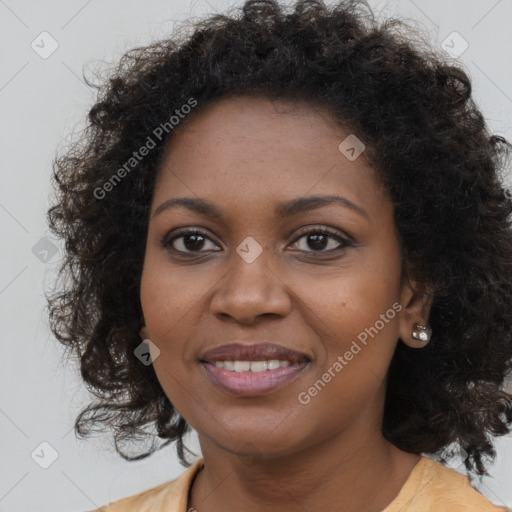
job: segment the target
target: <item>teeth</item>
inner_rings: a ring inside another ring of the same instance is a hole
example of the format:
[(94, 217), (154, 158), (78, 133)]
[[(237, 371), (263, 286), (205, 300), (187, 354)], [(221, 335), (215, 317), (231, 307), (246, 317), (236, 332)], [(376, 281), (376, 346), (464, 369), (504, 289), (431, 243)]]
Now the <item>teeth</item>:
[(214, 363), (216, 367), (241, 373), (246, 372), (261, 372), (269, 370), (273, 370), (282, 367), (287, 367), (291, 364), (290, 361), (269, 360), (267, 361), (218, 361)]
[(268, 362), (266, 361), (251, 361), (250, 366), (251, 373), (252, 372), (259, 372), (266, 371), (268, 367)]
[(268, 369), (271, 370), (276, 369), (280, 367), (280, 362), (277, 360), (270, 360), (268, 363)]
[(247, 361), (234, 361), (234, 371), (239, 372), (246, 372), (250, 370), (251, 366), (251, 362)]

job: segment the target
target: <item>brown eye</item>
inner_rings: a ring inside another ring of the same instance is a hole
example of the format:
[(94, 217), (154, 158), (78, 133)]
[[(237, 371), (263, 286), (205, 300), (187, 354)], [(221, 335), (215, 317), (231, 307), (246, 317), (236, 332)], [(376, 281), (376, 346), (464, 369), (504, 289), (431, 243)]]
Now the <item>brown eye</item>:
[[(304, 233), (298, 238), (297, 238), (292, 247), (307, 252), (334, 252), (351, 245), (350, 242), (336, 232), (333, 232), (325, 228), (316, 228)], [(299, 240), (305, 240), (301, 248), (299, 245)]]
[[(202, 231), (195, 229), (185, 229), (171, 237), (166, 237), (162, 242), (162, 247), (167, 248), (180, 253), (185, 253), (204, 252), (203, 249), (210, 250), (215, 250), (216, 245)], [(208, 247), (208, 242), (213, 246), (214, 247)]]

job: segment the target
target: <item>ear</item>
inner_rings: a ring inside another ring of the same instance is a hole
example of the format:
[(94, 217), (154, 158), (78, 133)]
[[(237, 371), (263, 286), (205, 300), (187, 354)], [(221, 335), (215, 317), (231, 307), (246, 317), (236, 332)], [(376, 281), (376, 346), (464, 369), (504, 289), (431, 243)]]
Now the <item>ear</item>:
[(140, 330), (139, 333), (140, 336), (142, 340), (144, 340), (149, 338), (147, 331), (147, 329), (145, 325), (143, 325)]
[(422, 348), (428, 344), (429, 340), (425, 341), (413, 338), (412, 334), (416, 329), (417, 324), (428, 326), (428, 321), (430, 313), (432, 297), (430, 288), (424, 286), (420, 286), (417, 281), (404, 279), (400, 296), (400, 303), (402, 307), (399, 318), (399, 334), (402, 341), (408, 346), (412, 348)]

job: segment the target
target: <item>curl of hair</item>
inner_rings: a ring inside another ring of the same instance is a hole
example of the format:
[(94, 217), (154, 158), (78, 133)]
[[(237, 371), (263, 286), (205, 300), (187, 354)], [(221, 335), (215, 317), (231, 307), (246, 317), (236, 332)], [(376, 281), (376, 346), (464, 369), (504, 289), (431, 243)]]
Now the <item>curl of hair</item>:
[(421, 350), (410, 349), (399, 340), (390, 366), (382, 432), (388, 440), (406, 452), (439, 454), (452, 442), (467, 451), (466, 468), (486, 475), (484, 459), (495, 457), (491, 436), (508, 434), (512, 420), (511, 396), (504, 387), (512, 367), (512, 202), (499, 177), (510, 156), (510, 145), (504, 138), (489, 134), (484, 118), (471, 97), (471, 83), (466, 71), (427, 46), (420, 36), (396, 19), (379, 22), (364, 1), (347, 1), (328, 7), (318, 0), (300, 0), (289, 10), (273, 0), (250, 0), (233, 12), (216, 15), (181, 26), (173, 38), (128, 51), (98, 89), (97, 99), (88, 116), (88, 125), (64, 155), (55, 157), (53, 177), (57, 200), (48, 211), (49, 228), (65, 241), (65, 257), (60, 268), (57, 292), (47, 298), (51, 328), (57, 339), (78, 357), (83, 381), (100, 402), (90, 405), (76, 418), (75, 431), (86, 436), (96, 424), (113, 428), (117, 452), (129, 461), (148, 457), (156, 448), (132, 457), (118, 448), (121, 442), (150, 437), (146, 427), (155, 427), (163, 446), (175, 440), (181, 462), (188, 467), (183, 438), (189, 427), (164, 394), (152, 366), (144, 366), (134, 355), (143, 319), (139, 294), (150, 204), (162, 151), (172, 132), (156, 141), (156, 147), (100, 200), (94, 194), (124, 165), (170, 115), (194, 97), (199, 104), (180, 126), (217, 99), (245, 94), (322, 106), (366, 144), (365, 155), (386, 187), (395, 208), (395, 219), (401, 240), (405, 275), (420, 282), (433, 301), (429, 321), (434, 332), (430, 344)]

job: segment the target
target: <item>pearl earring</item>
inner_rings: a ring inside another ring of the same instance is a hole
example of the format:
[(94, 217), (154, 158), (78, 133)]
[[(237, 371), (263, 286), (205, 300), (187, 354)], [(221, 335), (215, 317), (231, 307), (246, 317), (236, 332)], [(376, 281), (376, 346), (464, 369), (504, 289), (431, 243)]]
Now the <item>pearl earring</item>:
[(416, 323), (415, 328), (412, 332), (412, 337), (417, 340), (429, 343), (431, 337), (432, 331), (430, 327), (421, 324), (417, 324)]

